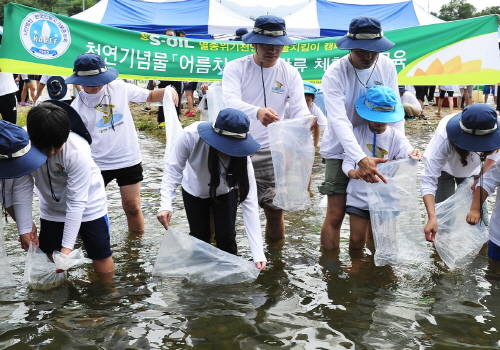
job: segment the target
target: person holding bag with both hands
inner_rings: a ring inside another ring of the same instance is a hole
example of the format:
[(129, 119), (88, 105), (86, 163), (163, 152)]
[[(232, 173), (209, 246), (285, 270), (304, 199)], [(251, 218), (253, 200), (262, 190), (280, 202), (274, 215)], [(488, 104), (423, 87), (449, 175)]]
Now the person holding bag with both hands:
[(215, 123), (205, 122), (196, 122), (185, 128), (182, 134), (173, 145), (173, 149), (166, 161), (161, 189), (161, 207), (157, 215), (158, 220), (167, 230), (172, 216), (172, 204), (177, 186), (181, 184), (184, 204), (190, 228), (190, 235), (209, 243), (211, 238), (210, 221), (211, 213), (214, 221), (216, 246), (222, 250), (237, 255), (235, 223), (238, 204), (242, 205), (243, 219), (253, 259), (257, 268), (262, 271), (267, 264), (263, 249), (263, 241), (260, 223), (256, 184), (253, 167), (249, 156), (255, 153), (261, 146), (248, 134), (250, 122), (245, 113), (230, 107), (220, 111)]

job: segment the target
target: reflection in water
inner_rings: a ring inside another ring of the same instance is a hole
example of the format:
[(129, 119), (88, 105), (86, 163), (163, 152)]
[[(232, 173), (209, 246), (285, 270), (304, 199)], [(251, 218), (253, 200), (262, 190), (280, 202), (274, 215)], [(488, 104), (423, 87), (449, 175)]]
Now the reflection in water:
[[(158, 194), (162, 173), (163, 145), (141, 134), (145, 174), (142, 203), (146, 221), (146, 232), (142, 238), (129, 238), (116, 184), (108, 186), (109, 209), (116, 274), (112, 289), (99, 285), (90, 274), (91, 266), (72, 271), (69, 283), (61, 288), (47, 292), (27, 291), (22, 283), (24, 256), (16, 239), (15, 226), (11, 223), (7, 224), (6, 249), (18, 286), (0, 290), (0, 349), (241, 349), (418, 349), (425, 348), (448, 349), (476, 348), (491, 349), (498, 347), (500, 307), (500, 266), (492, 266), (483, 255), (464, 270), (450, 273), (438, 259), (430, 266), (420, 266), (405, 270), (374, 266), (372, 253), (367, 249), (358, 257), (348, 254), (348, 221), (341, 231), (341, 249), (336, 255), (319, 251), (319, 234), (325, 210), (319, 207), (320, 197), (316, 192), (313, 199), (314, 205), (307, 211), (286, 214), (287, 233), (284, 242), (267, 244), (268, 267), (254, 283), (229, 286), (195, 286), (176, 279), (156, 280), (151, 276), (154, 260), (164, 231), (154, 218), (160, 200)], [(172, 222), (178, 231), (187, 231), (187, 223), (179, 195)], [(241, 255), (249, 259), (250, 251), (238, 217), (238, 246)], [(423, 148), (429, 138), (429, 130), (418, 130), (411, 135), (412, 140)], [(322, 180), (324, 169), (317, 157), (313, 170), (313, 190)]]

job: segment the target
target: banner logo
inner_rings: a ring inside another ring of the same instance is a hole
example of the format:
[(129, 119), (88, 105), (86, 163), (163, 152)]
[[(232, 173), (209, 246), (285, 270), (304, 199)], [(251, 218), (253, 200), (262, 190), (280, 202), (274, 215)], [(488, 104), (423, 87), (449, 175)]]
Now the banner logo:
[(23, 19), (20, 29), (20, 38), (25, 49), (33, 56), (40, 59), (54, 59), (64, 54), (71, 44), (71, 38), (70, 31), (67, 25), (56, 17), (50, 14), (43, 12), (32, 12)]

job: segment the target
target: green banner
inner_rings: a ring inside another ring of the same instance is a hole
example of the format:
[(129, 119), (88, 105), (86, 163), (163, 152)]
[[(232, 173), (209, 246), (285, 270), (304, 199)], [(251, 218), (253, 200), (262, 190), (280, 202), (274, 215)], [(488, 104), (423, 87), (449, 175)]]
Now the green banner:
[[(252, 53), (252, 45), (231, 41), (200, 40), (137, 32), (91, 23), (43, 11), (17, 4), (9, 3), (4, 8), (4, 34), (0, 51), (0, 69), (4, 72), (58, 75), (70, 75), (74, 60), (80, 53), (93, 52), (105, 58), (108, 66), (117, 68), (122, 78), (197, 81), (215, 81), (221, 79), (224, 66), (228, 61)], [(397, 44), (387, 54), (396, 64), (400, 84), (418, 85), (495, 84), (500, 82), (500, 60), (497, 35), (497, 17), (493, 15), (463, 20), (389, 31), (385, 35)], [(347, 51), (337, 49), (334, 38), (297, 41), (295, 45), (285, 47), (282, 57), (298, 69), (304, 80), (319, 81), (330, 63), (346, 54)]]

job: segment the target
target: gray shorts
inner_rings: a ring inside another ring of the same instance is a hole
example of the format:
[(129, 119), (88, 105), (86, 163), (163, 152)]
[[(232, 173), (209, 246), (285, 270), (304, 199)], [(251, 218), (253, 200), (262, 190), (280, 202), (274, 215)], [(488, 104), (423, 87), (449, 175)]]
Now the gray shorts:
[(272, 203), (275, 195), (275, 183), (274, 170), (270, 148), (266, 147), (267, 148), (261, 148), (258, 152), (251, 156), (251, 158), (254, 169), (257, 188), (258, 201), (260, 206), (265, 209), (277, 210), (281, 210), (281, 208), (277, 207)]
[(335, 195), (346, 194), (347, 187), (349, 179), (342, 170), (343, 159), (326, 159), (325, 177), (325, 181), (318, 187), (320, 193), (324, 195)]

